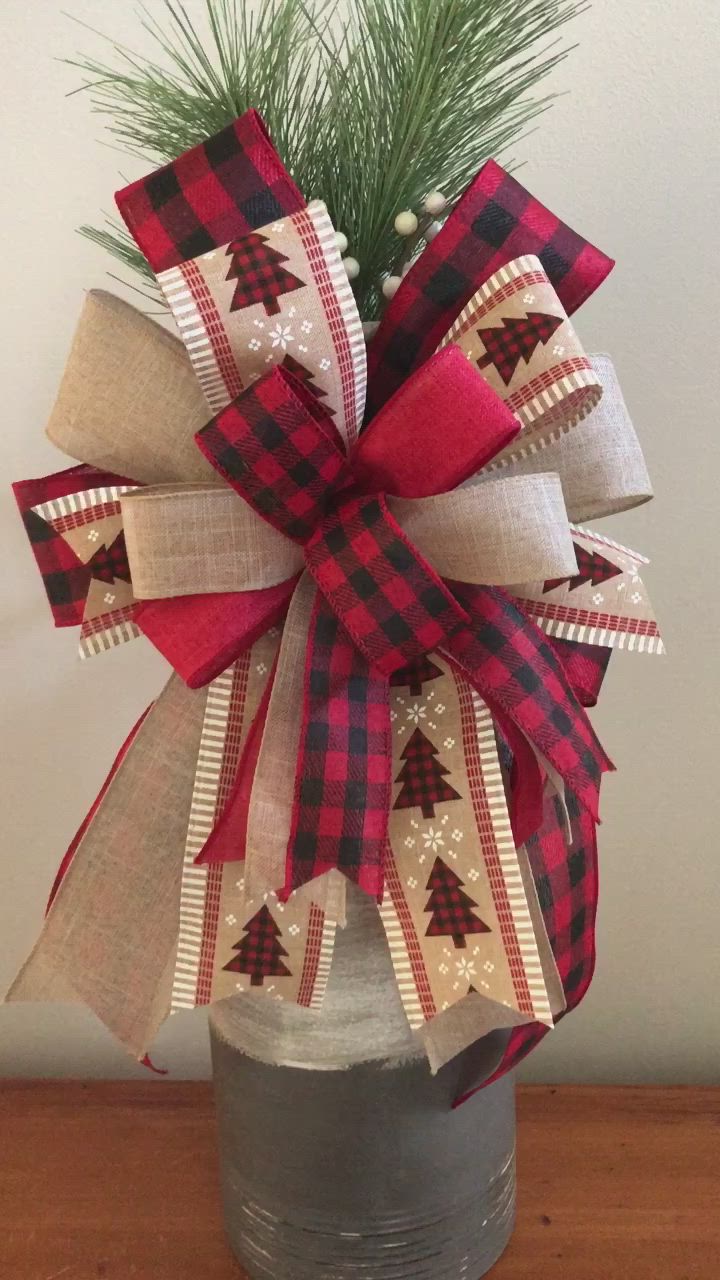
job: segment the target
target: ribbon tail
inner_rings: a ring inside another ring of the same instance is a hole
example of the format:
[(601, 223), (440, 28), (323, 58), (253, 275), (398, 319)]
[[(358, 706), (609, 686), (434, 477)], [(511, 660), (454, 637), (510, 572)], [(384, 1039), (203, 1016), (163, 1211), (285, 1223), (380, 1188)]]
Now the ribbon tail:
[(589, 811), (595, 821), (599, 821), (599, 790), (602, 773), (613, 768), (546, 637), (509, 596), (501, 589), (453, 584), (453, 589), (472, 618), (472, 627), (453, 636), (448, 646), (448, 656), (486, 701), (501, 708), (552, 766)]
[(389, 683), (359, 651), (321, 593), (316, 594), (308, 639), (304, 683), (304, 702), (296, 771), (292, 827), (287, 856), (285, 895), (335, 868), (379, 901), (384, 887), (384, 861), (392, 783), (389, 701)]
[(234, 783), (224, 808), (208, 839), (195, 859), (196, 866), (245, 860), (247, 832), (251, 792), (277, 667), (276, 659), (249, 729), (240, 758)]
[(153, 600), (138, 605), (135, 620), (138, 627), (167, 660), (190, 688), (201, 688), (226, 670), (240, 655), (283, 618), (297, 583), (297, 576), (270, 588), (240, 593), (231, 592)]
[(607, 672), (612, 650), (591, 644), (567, 640), (556, 637), (548, 637), (551, 646), (562, 665), (566, 676), (576, 696), (583, 707), (592, 707), (596, 705)]

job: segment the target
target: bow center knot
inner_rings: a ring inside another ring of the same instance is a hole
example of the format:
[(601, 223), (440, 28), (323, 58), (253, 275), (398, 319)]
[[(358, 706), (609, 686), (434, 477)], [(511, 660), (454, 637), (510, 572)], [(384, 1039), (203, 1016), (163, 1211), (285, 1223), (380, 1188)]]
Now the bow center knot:
[(447, 642), (467, 621), (467, 615), (436, 572), (407, 537), (390, 512), (383, 493), (360, 493), (354, 479), (351, 461), (343, 452), (331, 417), (297, 379), (278, 368), (231, 403), (197, 435), (198, 444), (212, 464), (263, 519), (304, 548), (306, 568), (359, 649), (370, 662), (386, 676)]

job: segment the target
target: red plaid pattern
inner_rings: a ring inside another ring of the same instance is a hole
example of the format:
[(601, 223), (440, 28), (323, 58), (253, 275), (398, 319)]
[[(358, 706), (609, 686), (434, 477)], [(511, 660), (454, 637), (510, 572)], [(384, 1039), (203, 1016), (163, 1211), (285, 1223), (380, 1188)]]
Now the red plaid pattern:
[(433, 914), (426, 930), (426, 935), (452, 937), (455, 948), (466, 948), (466, 935), (491, 932), (490, 928), (474, 913), (477, 903), (462, 889), (463, 881), (438, 857), (435, 861), (426, 886), (430, 897), (425, 909)]
[[(564, 1017), (582, 1001), (590, 985), (595, 967), (595, 929), (598, 895), (598, 873), (596, 831), (592, 818), (571, 792), (566, 790), (565, 797), (572, 829), (572, 842), (567, 844), (564, 813), (556, 797), (547, 798), (544, 826), (526, 845), (547, 932), (567, 1001)], [(481, 1087), (485, 1087), (518, 1065), (546, 1035), (549, 1027), (534, 1023), (514, 1030), (499, 1068)], [(456, 1100), (456, 1105), (471, 1096), (475, 1089)]]
[(479, 328), (477, 332), (485, 347), (485, 354), (477, 363), (481, 370), (490, 366), (494, 366), (505, 385), (509, 385), (521, 360), (528, 362), (539, 344), (545, 344), (564, 322), (564, 317), (528, 311), (525, 317), (510, 317), (503, 319), (503, 327)]
[(448, 641), (468, 619), (442, 580), (414, 548), (388, 510), (385, 498), (346, 498), (327, 516), (306, 546), (306, 567), (368, 661), (386, 676)]
[(449, 771), (437, 758), (438, 750), (420, 729), (416, 727), (402, 753), (403, 765), (395, 781), (403, 783), (393, 806), (394, 810), (416, 807), (420, 808), (425, 819), (435, 818), (435, 805), (460, 798), (459, 793), (444, 780)]
[[(78, 626), (82, 624), (91, 577), (104, 577), (92, 563), (84, 565), (59, 532), (31, 509), (45, 502), (89, 489), (129, 483), (126, 479), (82, 465), (42, 478), (14, 483), (12, 487), (41, 575), (56, 627)], [(118, 555), (118, 564), (122, 558), (118, 549), (112, 558)]]
[(576, 695), (583, 706), (587, 707), (596, 705), (607, 670), (612, 652), (610, 648), (564, 640), (556, 637), (548, 637), (549, 643), (561, 662), (567, 678)]
[(471, 616), (471, 627), (451, 641), (450, 654), (470, 681), (491, 707), (498, 706), (508, 715), (555, 768), (566, 783), (578, 796), (597, 821), (599, 789), (602, 772), (613, 768), (583, 711), (547, 638), (506, 593), (497, 588), (471, 586), (455, 583), (452, 588)]
[(246, 937), (235, 946), (236, 954), (223, 968), (227, 971), (250, 974), (250, 986), (262, 986), (266, 977), (277, 976), (290, 976), (290, 972), (281, 957), (289, 955), (279, 940), (282, 933), (265, 904), (245, 926)]
[(124, 534), (121, 530), (115, 539), (109, 547), (103, 545), (96, 550), (87, 565), (91, 577), (111, 584), (116, 580), (122, 580), (130, 584), (131, 579)]
[(572, 591), (586, 583), (596, 586), (622, 574), (623, 570), (598, 552), (593, 551), (575, 542), (573, 544), (579, 571), (576, 576), (548, 580), (544, 583), (543, 591), (547, 592), (561, 585), (568, 584), (568, 590)]
[(492, 159), (485, 164), (436, 238), (424, 249), (385, 312), (381, 325), (369, 348), (368, 417), (372, 417), (411, 372), (427, 361), (465, 304), (496, 270), (519, 255), (538, 255), (568, 314), (573, 313), (604, 279), (614, 265), (612, 260), (570, 229), (523, 188)]
[(318, 592), (309, 633), (305, 680), (304, 717), (300, 740), (292, 830), (288, 853), (286, 893), (336, 867), (369, 894), (380, 898), (383, 886), (383, 862), (391, 789), (391, 748), (388, 681), (370, 667), (323, 598)]
[(305, 287), (304, 282), (284, 269), (281, 264), (289, 260), (287, 256), (269, 247), (267, 239), (256, 232), (240, 239), (235, 239), (228, 245), (227, 254), (233, 258), (226, 279), (238, 281), (230, 308), (233, 311), (257, 304), (263, 305), (268, 316), (280, 314), (278, 297)]
[(303, 544), (308, 541), (327, 510), (333, 491), (349, 483), (351, 475), (343, 454), (335, 443), (336, 427), (310, 391), (288, 371), (277, 368), (242, 393), (196, 435), (198, 445), (210, 462), (262, 517), (288, 537)]
[(303, 208), (306, 202), (284, 166), (271, 141), (262, 118), (252, 109), (208, 140), (182, 154), (179, 158), (117, 192), (116, 200), (121, 216), (156, 274), (227, 243), (232, 239)]

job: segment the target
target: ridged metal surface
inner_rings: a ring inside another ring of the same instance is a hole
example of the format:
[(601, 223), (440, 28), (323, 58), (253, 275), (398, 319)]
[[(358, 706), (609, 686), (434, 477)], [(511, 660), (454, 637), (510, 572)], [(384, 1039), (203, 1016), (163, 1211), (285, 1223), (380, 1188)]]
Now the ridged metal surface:
[(368, 1063), (340, 1072), (268, 1066), (247, 1057), (212, 1030), (213, 1056), (220, 1136), (222, 1189), (226, 1227), (233, 1251), (254, 1280), (479, 1280), (500, 1256), (510, 1238), (514, 1217), (515, 1189), (513, 1081), (507, 1076), (453, 1112), (450, 1106), (458, 1080), (452, 1063), (432, 1078), (426, 1063), (414, 1061), (390, 1068)]

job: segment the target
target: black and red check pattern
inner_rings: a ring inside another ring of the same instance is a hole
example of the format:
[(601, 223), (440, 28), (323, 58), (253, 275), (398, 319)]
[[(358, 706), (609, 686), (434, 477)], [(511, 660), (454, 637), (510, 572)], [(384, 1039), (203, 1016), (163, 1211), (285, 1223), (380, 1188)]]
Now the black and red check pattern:
[(290, 891), (336, 867), (374, 898), (383, 895), (384, 858), (391, 791), (391, 744), (388, 682), (365, 659), (319, 592), (310, 624), (305, 680), (304, 717), (301, 731), (292, 832), (288, 852), (286, 891)]
[(435, 805), (461, 798), (456, 790), (444, 780), (450, 771), (438, 760), (438, 750), (420, 728), (416, 728), (410, 737), (401, 755), (404, 763), (395, 781), (403, 783), (393, 806), (394, 810), (416, 807), (420, 808), (424, 819), (435, 818)]
[(209, 139), (182, 154), (179, 158), (116, 193), (117, 206), (133, 237), (156, 273), (169, 269), (302, 208), (307, 203), (284, 166), (258, 113), (251, 110)]
[(569, 228), (491, 159), (485, 164), (435, 239), (424, 249), (388, 307), (367, 354), (369, 379), (367, 417), (371, 418), (402, 383), (408, 375), (424, 363), (435, 350), (466, 303), (495, 271), (519, 255), (538, 255), (568, 314), (572, 314), (603, 280), (613, 266), (613, 261)]
[(570, 685), (583, 706), (587, 707), (596, 705), (607, 670), (612, 652), (610, 648), (564, 640), (556, 637), (548, 637), (550, 644), (560, 661)]
[(503, 319), (502, 325), (488, 328), (479, 328), (477, 332), (485, 348), (485, 354), (477, 363), (480, 370), (494, 366), (505, 385), (509, 385), (521, 360), (529, 362), (539, 344), (546, 344), (564, 321), (564, 317), (555, 315), (528, 311), (524, 317), (508, 317)]
[(226, 253), (233, 258), (226, 279), (238, 281), (230, 307), (232, 311), (255, 305), (262, 305), (267, 315), (272, 316), (280, 313), (278, 297), (305, 287), (305, 282), (285, 269), (281, 264), (289, 260), (286, 256), (270, 246), (266, 238), (257, 233), (251, 233), (243, 238), (231, 240)]
[(89, 489), (128, 483), (126, 479), (82, 464), (46, 477), (16, 483), (12, 486), (43, 582), (56, 627), (78, 626), (82, 624), (87, 596), (92, 576), (102, 576), (93, 572), (91, 564), (83, 564), (65, 539), (45, 520), (31, 509), (45, 502)]
[(623, 569), (610, 561), (604, 556), (574, 541), (573, 545), (578, 566), (578, 575), (548, 580), (544, 583), (543, 591), (547, 592), (566, 583), (570, 592), (585, 584), (597, 586), (623, 573)]
[(250, 974), (250, 986), (261, 986), (267, 976), (291, 976), (291, 972), (281, 959), (289, 954), (279, 940), (281, 936), (281, 931), (265, 904), (245, 926), (246, 937), (233, 948), (238, 953), (223, 967), (226, 971)]
[(449, 651), (467, 678), (493, 709), (496, 705), (510, 717), (551, 764), (597, 820), (601, 773), (613, 768), (574, 693), (554, 650), (543, 633), (509, 596), (499, 588), (453, 583), (453, 590), (470, 615), (471, 626), (452, 640)]
[(130, 583), (131, 577), (124, 534), (122, 529), (109, 547), (102, 545), (96, 550), (87, 565), (91, 577), (110, 584), (117, 580), (121, 580)]
[(391, 515), (383, 496), (343, 498), (324, 520), (305, 547), (306, 566), (330, 604), (368, 661), (388, 678), (395, 671), (447, 642), (467, 622), (467, 615), (432, 567), (420, 556)]
[[(595, 929), (598, 895), (598, 867), (595, 823), (571, 791), (566, 790), (565, 799), (573, 837), (568, 845), (563, 807), (556, 797), (550, 795), (546, 800), (544, 824), (538, 833), (527, 842), (526, 846), (548, 937), (565, 994), (567, 1006), (561, 1017), (572, 1011), (583, 999), (591, 983), (595, 966)], [(548, 1033), (549, 1027), (534, 1023), (513, 1030), (500, 1067), (484, 1086), (516, 1067)]]
[(239, 395), (195, 436), (201, 451), (236, 491), (269, 523), (293, 540), (306, 544), (325, 514), (335, 491), (350, 483), (351, 476), (345, 457), (335, 443), (336, 427), (310, 391), (287, 370), (277, 368)]
[(433, 866), (426, 888), (431, 895), (424, 910), (432, 913), (425, 935), (451, 937), (456, 948), (466, 948), (466, 935), (491, 932), (490, 927), (475, 914), (476, 902), (463, 891), (463, 884), (458, 875), (438, 856)]

